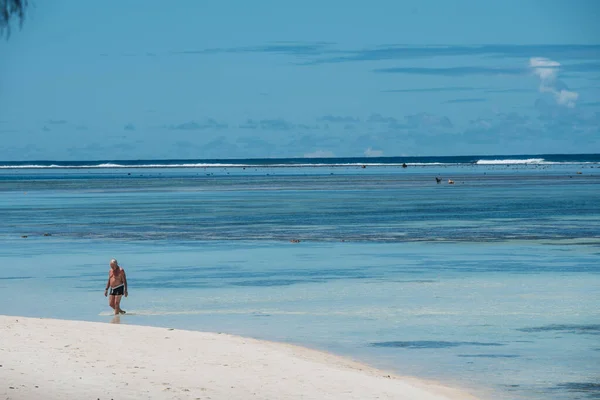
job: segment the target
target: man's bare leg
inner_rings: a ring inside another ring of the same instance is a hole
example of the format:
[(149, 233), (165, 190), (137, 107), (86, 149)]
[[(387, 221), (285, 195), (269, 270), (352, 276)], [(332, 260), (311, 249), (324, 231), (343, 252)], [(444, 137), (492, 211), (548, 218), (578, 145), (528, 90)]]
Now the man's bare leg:
[(122, 297), (122, 295), (113, 296), (115, 297), (115, 308), (114, 306), (115, 311), (115, 315), (121, 314), (125, 314), (125, 311), (120, 308), (120, 304)]
[[(116, 300), (114, 295), (109, 295), (109, 305), (114, 311), (115, 307), (115, 300)], [(116, 315), (116, 312), (115, 313)]]

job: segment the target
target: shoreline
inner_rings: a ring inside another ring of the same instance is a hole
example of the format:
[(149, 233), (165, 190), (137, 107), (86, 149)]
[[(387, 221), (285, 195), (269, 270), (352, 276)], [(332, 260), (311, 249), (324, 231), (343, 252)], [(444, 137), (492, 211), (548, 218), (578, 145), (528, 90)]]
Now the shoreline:
[(291, 344), (273, 342), (225, 334), (146, 326), (11, 316), (0, 315), (0, 395), (12, 400), (43, 398), (50, 399), (73, 398), (114, 399), (140, 398), (157, 399), (348, 399), (477, 400), (476, 396), (464, 390), (412, 377), (398, 376), (340, 356)]

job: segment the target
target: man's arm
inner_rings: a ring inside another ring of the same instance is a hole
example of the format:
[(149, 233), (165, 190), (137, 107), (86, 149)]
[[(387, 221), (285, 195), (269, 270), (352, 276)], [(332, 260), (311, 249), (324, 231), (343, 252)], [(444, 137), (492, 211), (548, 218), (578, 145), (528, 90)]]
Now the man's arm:
[(128, 294), (127, 284), (127, 280), (126, 275), (124, 269), (122, 270), (123, 274), (124, 290), (124, 294), (126, 298)]
[(106, 298), (108, 291), (108, 289), (110, 285), (110, 273), (109, 276), (106, 286), (104, 294)]

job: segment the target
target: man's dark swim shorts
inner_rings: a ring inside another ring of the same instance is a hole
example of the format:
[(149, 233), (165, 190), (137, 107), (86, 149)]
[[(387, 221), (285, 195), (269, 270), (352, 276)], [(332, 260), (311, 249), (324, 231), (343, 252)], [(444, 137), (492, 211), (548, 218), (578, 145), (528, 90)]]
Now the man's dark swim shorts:
[(115, 295), (113, 296), (120, 295), (124, 295), (124, 286), (123, 284), (114, 288), (110, 288), (109, 295)]

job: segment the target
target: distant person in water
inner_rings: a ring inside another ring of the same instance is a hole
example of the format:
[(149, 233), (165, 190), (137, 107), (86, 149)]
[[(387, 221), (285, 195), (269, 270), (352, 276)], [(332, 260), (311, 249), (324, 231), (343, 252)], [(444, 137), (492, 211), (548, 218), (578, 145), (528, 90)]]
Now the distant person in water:
[(124, 269), (118, 265), (117, 259), (111, 259), (108, 280), (104, 295), (109, 297), (109, 306), (114, 309), (114, 315), (125, 314), (125, 311), (120, 308), (120, 304), (123, 294), (126, 298), (128, 296), (127, 285), (127, 281)]

